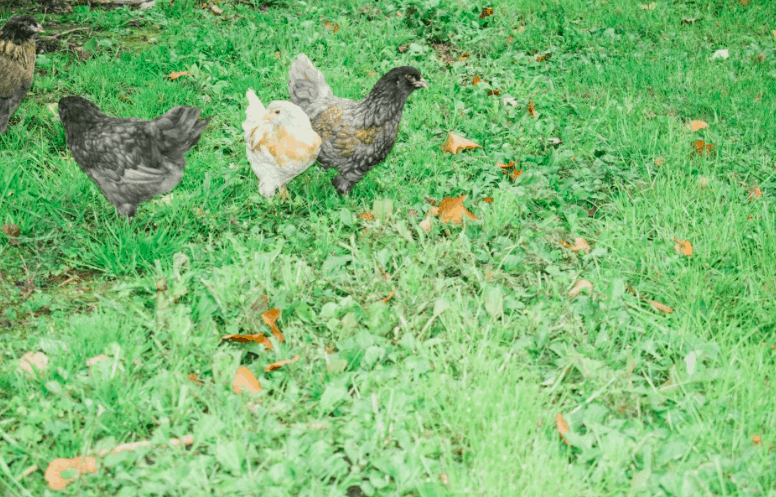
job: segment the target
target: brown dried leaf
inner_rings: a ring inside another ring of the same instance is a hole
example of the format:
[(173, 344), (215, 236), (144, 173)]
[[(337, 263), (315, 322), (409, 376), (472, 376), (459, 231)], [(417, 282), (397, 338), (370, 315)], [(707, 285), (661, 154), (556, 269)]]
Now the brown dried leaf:
[(300, 359), (300, 355), (298, 354), (290, 359), (278, 361), (269, 365), (265, 367), (265, 372), (269, 372), (274, 371), (280, 368), (285, 365), (293, 363)]
[(586, 280), (582, 279), (577, 281), (573, 288), (568, 292), (569, 297), (574, 297), (580, 293), (582, 289), (588, 289), (588, 291), (592, 291), (593, 287), (591, 282)]
[(390, 301), (394, 296), (395, 295), (395, 291), (392, 290), (387, 297), (386, 297), (380, 300), (385, 303), (386, 303)]
[(692, 256), (693, 252), (693, 247), (690, 241), (686, 240), (682, 241), (676, 238), (672, 239), (677, 243), (674, 248), (680, 255), (682, 254), (688, 257)]
[(399, 53), (403, 53), (407, 52), (409, 48), (409, 44), (398, 45), (398, 51)]
[(188, 76), (189, 72), (187, 71), (180, 71), (176, 72), (171, 72), (167, 77), (171, 80), (176, 80), (181, 77), (186, 76)]
[(431, 228), (431, 217), (430, 213), (428, 213), (425, 219), (419, 223), (419, 225), (426, 233), (430, 232)]
[(439, 204), (439, 215), (441, 218), (443, 223), (447, 223), (451, 222), (460, 224), (464, 215), (474, 220), (480, 220), (463, 206), (463, 201), (466, 197), (466, 195), (462, 195), (454, 198), (448, 196)]
[(582, 237), (577, 237), (573, 246), (563, 241), (559, 242), (565, 247), (568, 248), (574, 252), (584, 251), (589, 254), (591, 248), (588, 242)]
[(325, 26), (326, 29), (332, 31), (333, 34), (337, 32), (339, 28), (339, 25), (335, 23), (333, 24), (328, 21), (326, 21)]
[(665, 158), (663, 157), (657, 157), (654, 162), (657, 167), (661, 167), (665, 162)]
[(233, 389), (234, 393), (238, 394), (245, 390), (250, 393), (255, 393), (260, 392), (262, 388), (259, 382), (250, 370), (242, 366), (237, 369), (233, 384)]
[(509, 105), (513, 107), (517, 106), (517, 102), (515, 98), (511, 97), (506, 97), (502, 99), (502, 101), (505, 105)]
[(363, 220), (368, 221), (372, 221), (374, 220), (374, 216), (369, 212), (364, 212), (359, 215), (359, 217)]
[[(94, 473), (97, 469), (96, 460), (94, 457), (80, 457), (71, 459), (55, 459), (50, 462), (45, 473), (45, 478), (50, 489), (55, 490), (62, 490), (70, 483), (74, 481), (78, 475), (88, 472)], [(69, 469), (75, 469), (76, 476), (69, 478), (62, 478), (61, 473)]]
[(689, 129), (694, 132), (696, 132), (701, 129), (707, 128), (709, 126), (706, 122), (699, 120), (692, 120), (685, 126)]
[(649, 304), (654, 308), (659, 311), (666, 313), (671, 313), (674, 311), (670, 307), (666, 305), (653, 300), (649, 300)]
[(443, 143), (442, 147), (444, 152), (448, 152), (454, 154), (458, 154), (461, 150), (478, 148), (482, 148), (480, 145), (467, 139), (449, 132), (447, 140)]
[(558, 432), (560, 437), (564, 442), (565, 444), (569, 444), (568, 443), (564, 435), (569, 432), (569, 427), (567, 423), (564, 419), (561, 413), (558, 413), (555, 418), (556, 422), (556, 428)]
[(710, 155), (712, 154), (712, 150), (715, 145), (713, 144), (708, 144), (702, 140), (698, 140), (694, 142), (694, 146), (696, 154), (701, 156), (705, 154)]
[(271, 329), (273, 334), (279, 343), (284, 341), (284, 337), (279, 329), (275, 324), (277, 320), (280, 316), (280, 310), (276, 308), (275, 309), (271, 309), (263, 313), (261, 316), (264, 321)]
[(485, 18), (490, 16), (493, 15), (493, 8), (483, 8), (480, 14), (480, 19), (485, 19)]
[(494, 201), (493, 197), (486, 197), (482, 200), (486, 203), (492, 203)]
[(481, 80), (480, 76), (476, 76), (472, 79), (471, 84), (474, 86), (476, 86)]
[(756, 198), (760, 198), (762, 197), (762, 193), (760, 188), (758, 187), (760, 186), (754, 186), (749, 192), (750, 196), (750, 200), (754, 200)]
[(4, 235), (9, 238), (9, 243), (15, 245), (19, 244), (18, 237), (21, 235), (20, 228), (16, 225), (8, 223), (2, 225), (1, 231)]
[(535, 107), (533, 102), (529, 102), (527, 109), (528, 113), (531, 118), (537, 118), (539, 114), (536, 112)]
[(219, 16), (223, 14), (223, 10), (215, 5), (211, 4), (209, 7), (210, 9), (214, 14)]
[(26, 352), (19, 361), (19, 369), (29, 373), (34, 373), (35, 369), (44, 377), (48, 366), (48, 358), (45, 353), (37, 352)]

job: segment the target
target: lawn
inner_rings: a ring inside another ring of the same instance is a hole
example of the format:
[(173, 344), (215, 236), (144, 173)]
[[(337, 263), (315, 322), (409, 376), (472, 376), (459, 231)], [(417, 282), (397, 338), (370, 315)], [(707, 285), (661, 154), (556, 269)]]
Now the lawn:
[[(68, 13), (33, 14), (57, 40), (40, 40), (34, 84), (0, 140), (0, 223), (19, 227), (19, 236), (0, 235), (0, 489), (4, 495), (327, 496), (776, 496), (776, 395), (769, 384), (776, 371), (776, 4), (766, 1), (496, 0), (487, 5), (468, 0), (344, 0), (340, 2), (221, 0), (215, 10), (191, 0), (158, 0), (150, 10), (77, 5)], [(415, 65), (431, 86), (409, 96), (393, 152), (344, 197), (330, 185), (334, 174), (315, 165), (288, 185), (290, 199), (263, 198), (245, 155), (241, 125), (249, 87), (265, 102), (287, 98), (288, 64), (302, 51), (312, 59), (338, 96), (359, 99), (389, 68)], [(187, 158), (185, 176), (172, 195), (142, 204), (133, 222), (127, 225), (73, 160), (52, 104), (68, 94), (87, 96), (111, 116), (154, 118), (175, 105), (192, 105), (212, 120)], [(43, 473), (54, 458), (96, 457), (96, 472), (87, 472), (60, 491), (50, 490)], [(474, 217), (448, 223), (430, 213), (446, 197), (460, 197)], [(234, 393), (232, 384), (239, 365), (251, 370), (262, 386), (260, 393)], [(442, 150), (450, 132), (482, 145), (453, 155)], [(267, 334), (275, 347), (221, 340), (229, 334)], [(47, 367), (23, 372), (19, 360), (27, 353), (46, 354)], [(278, 308), (277, 337), (261, 316)], [(24, 7), (0, 6), (1, 22)], [(266, 373), (268, 364), (298, 356), (298, 360)], [(118, 452), (117, 445), (145, 441), (149, 444)], [(170, 444), (187, 435), (193, 444)], [(693, 119), (708, 124), (694, 132)]]

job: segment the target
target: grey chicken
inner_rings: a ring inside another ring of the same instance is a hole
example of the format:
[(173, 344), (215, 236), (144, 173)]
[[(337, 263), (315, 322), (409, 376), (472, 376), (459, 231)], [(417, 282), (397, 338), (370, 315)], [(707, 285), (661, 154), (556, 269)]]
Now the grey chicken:
[(209, 119), (199, 120), (199, 110), (184, 106), (175, 107), (156, 119), (150, 121), (134, 118), (112, 118), (102, 113), (98, 107), (87, 99), (76, 96), (68, 96), (59, 101), (59, 115), (64, 127), (67, 145), (80, 167), (97, 185), (121, 216), (133, 217), (139, 203), (169, 191), (181, 181), (186, 163), (184, 155), (197, 142)]
[(311, 62), (305, 54), (300, 54), (290, 67), (288, 84), (291, 101), (303, 109), (310, 119), (314, 130), (319, 134), (323, 142), (317, 160), (325, 169), (336, 167), (340, 174), (332, 179), (332, 183), (340, 194), (346, 193), (372, 168), (384, 160), (394, 145), (406, 98), (415, 90), (429, 86), (418, 70), (410, 66), (403, 66), (392, 69), (381, 78), (363, 100), (357, 102), (335, 96), (326, 81), (324, 76)]
[(31, 87), (36, 56), (36, 44), (34, 36), (43, 30), (42, 26), (32, 17), (28, 15), (10, 17), (0, 31), (0, 134), (4, 134), (7, 128), (10, 116), (16, 109)]

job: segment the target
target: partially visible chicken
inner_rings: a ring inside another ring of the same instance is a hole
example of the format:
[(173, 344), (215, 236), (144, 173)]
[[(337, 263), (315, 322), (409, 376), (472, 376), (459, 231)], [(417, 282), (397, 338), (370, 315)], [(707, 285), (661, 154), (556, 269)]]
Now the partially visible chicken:
[(318, 161), (324, 168), (336, 167), (340, 174), (331, 181), (340, 194), (348, 192), (370, 169), (384, 160), (395, 143), (404, 105), (408, 96), (416, 89), (428, 86), (418, 70), (410, 66), (397, 67), (385, 74), (362, 101), (357, 102), (335, 96), (327, 83), (323, 74), (313, 65), (305, 54), (300, 54), (290, 67), (288, 87), (292, 102), (300, 106), (311, 119), (313, 129), (320, 135), (323, 141)]
[(199, 120), (199, 110), (184, 106), (177, 106), (154, 120), (148, 121), (135, 118), (111, 118), (102, 113), (99, 108), (87, 99), (76, 96), (68, 96), (59, 101), (59, 115), (65, 130), (67, 145), (80, 167), (97, 185), (121, 216), (133, 217), (139, 203), (170, 190), (181, 181), (186, 163), (184, 155), (198, 140), (209, 119)]
[(246, 154), (253, 170), (260, 181), (259, 193), (268, 198), (272, 197), (276, 191), (305, 170), (315, 161), (321, 146), (321, 138), (312, 128), (310, 120), (301, 108), (288, 101), (273, 101), (265, 108), (251, 88), (245, 93), (249, 103), (245, 112), (246, 118), (242, 125), (246, 142)]
[(42, 27), (33, 17), (27, 15), (11, 17), (0, 31), (0, 134), (5, 134), (9, 119), (31, 87), (36, 56), (36, 44), (34, 34), (44, 31)]

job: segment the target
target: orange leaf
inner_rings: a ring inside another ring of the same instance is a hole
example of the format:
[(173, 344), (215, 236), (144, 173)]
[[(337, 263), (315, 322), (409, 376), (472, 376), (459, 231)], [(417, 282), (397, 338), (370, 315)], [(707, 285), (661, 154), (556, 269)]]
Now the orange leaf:
[(483, 19), (492, 15), (493, 15), (493, 8), (483, 8), (480, 14), (480, 19)]
[(671, 313), (674, 311), (670, 307), (666, 305), (650, 299), (649, 303), (652, 307), (659, 311), (666, 313)]
[(386, 297), (380, 300), (385, 303), (386, 303), (390, 301), (393, 297), (395, 295), (395, 291), (392, 290), (387, 297)]
[(493, 90), (489, 90), (487, 96), (498, 96), (500, 95), (500, 91), (499, 89), (495, 89)]
[(561, 413), (558, 413), (555, 418), (556, 422), (556, 428), (560, 436), (564, 443), (568, 444), (567, 439), (566, 441), (565, 435), (570, 430), (568, 425), (564, 419)]
[(754, 188), (753, 189), (749, 191), (750, 195), (750, 199), (758, 198), (762, 198), (762, 193), (760, 188), (758, 186), (754, 186)]
[(482, 200), (486, 203), (492, 203), (494, 201), (493, 197), (486, 197)]
[(696, 132), (701, 129), (707, 128), (708, 126), (709, 125), (705, 122), (700, 120), (693, 120), (685, 126), (693, 132)]
[(471, 84), (475, 86), (481, 81), (481, 78), (479, 76), (475, 76), (472, 80)]
[(233, 383), (233, 391), (237, 394), (241, 393), (244, 389), (250, 393), (255, 393), (262, 390), (261, 386), (259, 382), (250, 370), (242, 366), (237, 370)]
[(672, 239), (677, 243), (674, 247), (678, 254), (683, 254), (686, 256), (692, 256), (693, 252), (693, 247), (690, 241), (686, 240), (682, 241), (676, 238)]
[(277, 320), (280, 316), (280, 310), (276, 308), (275, 309), (271, 309), (263, 313), (261, 316), (264, 321), (271, 329), (273, 334), (276, 338), (278, 342), (282, 342), (284, 338), (281, 332), (275, 324)]
[(582, 237), (577, 237), (573, 246), (561, 240), (560, 242), (564, 247), (568, 248), (574, 252), (584, 251), (588, 254), (591, 248), (588, 242)]
[(456, 223), (462, 223), (462, 217), (465, 215), (474, 220), (480, 220), (463, 206), (463, 201), (467, 195), (463, 195), (454, 198), (449, 197), (449, 196), (440, 202), (439, 209), (439, 215), (442, 219), (442, 222), (447, 223), (451, 222)]
[(263, 334), (259, 333), (259, 334), (242, 335), (236, 334), (229, 335), (221, 337), (222, 340), (234, 341), (240, 343), (255, 342), (263, 345), (267, 348), (271, 350), (274, 348), (270, 340)]
[(188, 380), (191, 381), (196, 384), (201, 385), (204, 383), (202, 381), (198, 379), (198, 374), (194, 373), (190, 373), (187, 377)]
[(515, 161), (511, 161), (507, 164), (503, 164), (499, 162), (496, 163), (498, 167), (503, 169), (504, 174), (508, 174), (508, 173), (507, 169), (510, 168), (514, 167), (516, 163)]
[(694, 142), (695, 151), (699, 155), (710, 154), (715, 144), (706, 144), (703, 140), (698, 140)]
[[(70, 483), (75, 480), (78, 475), (87, 472), (95, 473), (97, 469), (95, 457), (80, 457), (71, 459), (55, 459), (50, 462), (45, 473), (45, 478), (48, 483), (49, 488), (53, 490), (62, 490)], [(69, 469), (75, 469), (76, 476), (69, 478), (62, 478), (61, 473)]]
[(756, 435), (753, 435), (752, 438), (753, 438), (752, 445), (755, 446), (762, 446), (762, 442), (760, 436)]
[(269, 365), (265, 367), (265, 372), (270, 372), (278, 369), (285, 365), (296, 362), (300, 359), (300, 355), (298, 353), (294, 358), (278, 361)]
[(582, 289), (588, 289), (588, 291), (592, 291), (592, 283), (586, 280), (582, 279), (583, 280), (578, 280), (574, 286), (568, 293), (569, 296), (573, 297), (580, 293)]
[(459, 153), (462, 150), (467, 149), (482, 148), (480, 145), (467, 139), (457, 135), (449, 133), (446, 141), (442, 144), (443, 151), (455, 154)]
[(663, 157), (657, 157), (654, 162), (657, 167), (661, 167), (665, 162), (665, 158)]
[(522, 170), (517, 170), (515, 167), (510, 174), (510, 177), (513, 181), (517, 179), (523, 172)]
[(544, 61), (550, 58), (552, 54), (552, 52), (548, 52), (547, 54), (540, 56), (536, 57), (536, 61), (539, 62)]
[(535, 109), (534, 104), (533, 102), (529, 102), (528, 107), (528, 111), (529, 115), (531, 118), (535, 118), (538, 117), (538, 114)]
[(373, 215), (371, 213), (367, 212), (364, 212), (360, 214), (360, 218), (363, 220), (369, 221), (373, 221), (374, 219)]
[(19, 361), (19, 368), (26, 372), (30, 373), (34, 372), (33, 368), (39, 372), (41, 376), (45, 376), (45, 372), (48, 366), (48, 358), (44, 353), (38, 352), (26, 352)]
[(183, 76), (188, 76), (189, 72), (187, 71), (179, 71), (177, 72), (171, 72), (167, 77), (171, 80), (175, 80)]
[(332, 31), (332, 33), (336, 33), (339, 28), (339, 25), (335, 23), (336, 24), (333, 24), (328, 21), (326, 21), (325, 26), (325, 28)]

